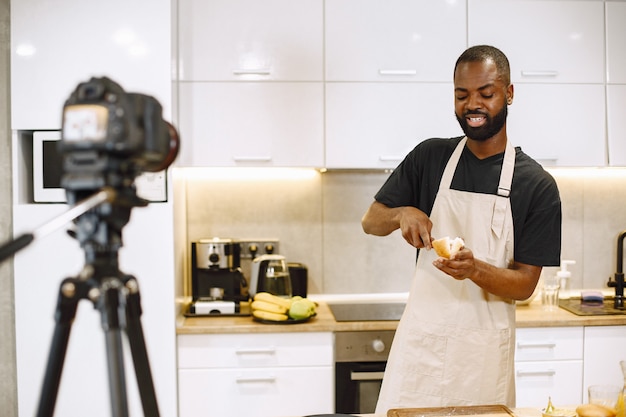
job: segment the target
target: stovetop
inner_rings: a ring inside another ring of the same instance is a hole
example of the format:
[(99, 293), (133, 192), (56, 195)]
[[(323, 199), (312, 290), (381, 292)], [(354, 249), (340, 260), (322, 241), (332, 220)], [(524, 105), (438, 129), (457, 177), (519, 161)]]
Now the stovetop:
[(405, 303), (396, 302), (380, 303), (329, 303), (328, 305), (335, 318), (336, 321), (340, 322), (363, 321), (399, 321), (405, 308)]

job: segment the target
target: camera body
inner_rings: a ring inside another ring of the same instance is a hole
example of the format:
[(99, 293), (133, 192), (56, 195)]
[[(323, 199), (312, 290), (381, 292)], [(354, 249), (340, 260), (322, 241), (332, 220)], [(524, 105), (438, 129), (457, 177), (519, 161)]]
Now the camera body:
[(178, 136), (172, 125), (162, 119), (162, 107), (154, 97), (142, 94), (125, 92), (120, 85), (107, 78), (92, 78), (78, 85), (65, 103), (63, 110), (62, 133), (58, 146), (64, 162), (61, 186), (67, 190), (69, 204), (81, 198), (70, 194), (77, 193), (82, 194), (95, 192), (106, 185), (117, 189), (130, 188), (134, 189), (134, 179), (143, 172), (158, 172), (168, 167), (174, 160), (178, 152)]

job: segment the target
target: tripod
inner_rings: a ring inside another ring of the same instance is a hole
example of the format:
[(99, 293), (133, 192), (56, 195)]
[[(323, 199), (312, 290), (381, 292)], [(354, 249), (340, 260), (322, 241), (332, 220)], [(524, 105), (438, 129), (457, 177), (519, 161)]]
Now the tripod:
[[(134, 189), (113, 190), (108, 187), (78, 203), (72, 209), (40, 228), (37, 234), (44, 234), (74, 218), (77, 229), (71, 235), (80, 241), (85, 253), (85, 266), (77, 276), (64, 279), (60, 285), (55, 315), (55, 326), (36, 417), (53, 417), (66, 352), (72, 326), (80, 299), (90, 300), (100, 313), (106, 346), (111, 408), (113, 417), (128, 417), (128, 412), (122, 343), (122, 329), (127, 334), (145, 417), (159, 417), (159, 412), (140, 318), (141, 312), (139, 287), (135, 277), (122, 273), (118, 266), (118, 252), (123, 243), (121, 237), (123, 226), (129, 222), (131, 207), (147, 205), (145, 201), (136, 196)], [(0, 246), (0, 261), (26, 246), (35, 239), (35, 233), (28, 233), (7, 244)], [(68, 191), (68, 201), (73, 202), (77, 196)]]

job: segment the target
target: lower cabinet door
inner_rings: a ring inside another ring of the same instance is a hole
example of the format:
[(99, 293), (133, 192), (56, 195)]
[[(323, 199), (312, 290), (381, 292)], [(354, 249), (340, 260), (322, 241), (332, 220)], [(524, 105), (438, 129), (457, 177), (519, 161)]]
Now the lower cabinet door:
[(242, 417), (284, 417), (304, 415), (333, 413), (334, 404), (333, 397), (333, 373), (332, 366), (324, 367), (257, 368), (237, 369), (179, 369), (179, 417)]
[(563, 361), (540, 361), (516, 362), (515, 366), (516, 392), (516, 407), (524, 407), (543, 408), (547, 405), (549, 396), (556, 408), (560, 407), (582, 404), (582, 383), (583, 365), (582, 360), (565, 360)]

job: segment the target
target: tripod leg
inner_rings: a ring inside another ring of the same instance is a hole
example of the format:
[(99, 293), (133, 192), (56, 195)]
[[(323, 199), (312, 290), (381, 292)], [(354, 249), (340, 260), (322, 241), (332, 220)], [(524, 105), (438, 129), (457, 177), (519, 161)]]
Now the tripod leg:
[(101, 313), (102, 320), (102, 324), (105, 334), (109, 380), (109, 384), (111, 399), (111, 408), (113, 417), (128, 417), (128, 405), (127, 401), (124, 368), (123, 352), (121, 334), (121, 327), (123, 327), (124, 311), (126, 304), (122, 296), (122, 291), (120, 282), (116, 280), (111, 280), (103, 285), (103, 291), (97, 306)]
[(68, 278), (61, 283), (55, 315), (56, 322), (49, 356), (44, 378), (37, 417), (51, 417), (54, 412), (62, 371), (72, 324), (75, 317), (79, 299), (79, 289), (77, 288), (84, 284), (73, 278)]
[(137, 381), (145, 417), (159, 417), (159, 413), (157, 401), (147, 353), (145, 341), (140, 319), (141, 313), (140, 296), (137, 281), (132, 277), (127, 277), (126, 284), (129, 291), (128, 295), (127, 314), (127, 324), (126, 328), (134, 364)]

